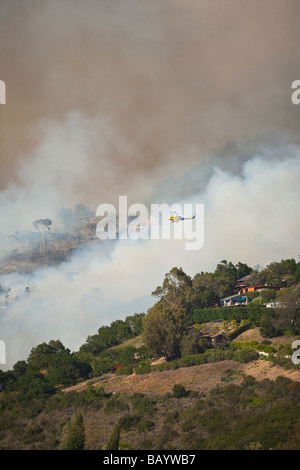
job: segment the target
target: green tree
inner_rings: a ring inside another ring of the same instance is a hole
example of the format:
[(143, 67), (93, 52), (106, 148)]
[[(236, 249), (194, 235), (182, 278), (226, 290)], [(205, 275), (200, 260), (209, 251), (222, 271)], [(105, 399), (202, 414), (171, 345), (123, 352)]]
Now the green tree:
[(259, 303), (252, 301), (247, 306), (247, 315), (248, 319), (251, 323), (251, 324), (255, 326), (259, 326), (261, 317), (263, 313), (263, 308)]
[(235, 270), (231, 262), (230, 267), (227, 266), (227, 261), (224, 260), (213, 273), (206, 273), (202, 272), (195, 275), (192, 282), (193, 289), (192, 290), (192, 299), (193, 309), (201, 309), (214, 307), (219, 300), (219, 299), (229, 295), (234, 294), (236, 290), (235, 285)]
[(174, 308), (171, 310), (168, 305), (158, 302), (148, 310), (147, 314), (144, 319), (144, 336), (146, 344), (156, 355), (163, 356), (168, 360), (172, 359), (176, 357), (180, 357), (180, 344), (182, 339), (186, 332), (187, 324), (187, 312), (180, 308)]
[(271, 302), (271, 301), (276, 299), (276, 291), (273, 289), (262, 289), (259, 296), (262, 303), (265, 304)]
[(233, 357), (235, 361), (242, 363), (247, 363), (252, 361), (258, 359), (259, 355), (259, 354), (257, 351), (247, 347), (245, 347), (235, 352)]
[(13, 369), (13, 373), (16, 378), (17, 378), (20, 376), (25, 374), (27, 370), (28, 366), (27, 362), (23, 360), (22, 361), (18, 361), (18, 362), (14, 364)]
[(218, 283), (215, 275), (211, 273), (206, 273), (202, 272), (195, 275), (192, 282), (192, 297), (193, 309), (200, 309), (212, 307), (219, 301)]
[(281, 308), (276, 308), (276, 315), (272, 321), (273, 325), (281, 330), (286, 329), (294, 329), (296, 335), (300, 330), (300, 282), (294, 286), (290, 288), (285, 289), (278, 294), (278, 299), (282, 304)]
[(66, 351), (66, 349), (60, 340), (51, 340), (48, 344), (44, 342), (33, 348), (32, 349), (29, 356), (27, 360), (29, 366), (40, 370), (43, 369), (47, 369), (51, 355), (61, 352)]
[(153, 355), (149, 347), (145, 345), (143, 345), (136, 349), (137, 353), (137, 359), (140, 360), (151, 360), (153, 357)]
[(118, 360), (122, 365), (127, 366), (131, 366), (135, 364), (136, 362), (135, 356), (137, 351), (135, 347), (128, 345), (128, 346), (116, 348), (116, 351)]
[(182, 268), (178, 268), (174, 267), (170, 272), (166, 274), (162, 286), (157, 287), (155, 291), (151, 294), (156, 297), (157, 297), (167, 305), (171, 309), (175, 309), (184, 308), (189, 312), (191, 308), (192, 304), (192, 282), (191, 277), (185, 274)]
[(143, 317), (146, 315), (143, 313), (139, 313), (141, 314), (136, 313), (136, 314), (129, 316), (126, 317), (125, 322), (128, 326), (131, 332), (132, 336), (136, 336), (142, 334), (143, 330)]
[(244, 263), (239, 262), (235, 265), (236, 269), (236, 279), (239, 279), (251, 274), (253, 271), (253, 269), (246, 264)]
[(121, 320), (115, 320), (115, 321), (111, 323), (110, 328), (113, 335), (116, 340), (117, 344), (119, 344), (132, 336), (131, 331), (129, 324), (125, 321)]
[(5, 371), (0, 370), (0, 392), (4, 392), (6, 389), (10, 389), (13, 387), (16, 380), (16, 378), (13, 372), (14, 371)]
[(112, 368), (114, 364), (114, 359), (113, 359), (109, 357), (104, 357), (100, 356), (96, 358), (95, 359), (92, 364), (93, 370), (94, 375), (96, 376), (105, 374), (111, 371)]
[(193, 334), (191, 335), (185, 335), (182, 339), (180, 344), (180, 348), (181, 356), (196, 354), (200, 353), (199, 338), (197, 334)]
[(197, 333), (194, 334), (186, 335), (182, 338), (180, 345), (180, 348), (181, 356), (183, 356), (203, 353), (205, 350), (210, 348), (211, 346), (210, 342), (207, 338), (203, 338), (199, 337)]
[(119, 424), (117, 424), (113, 430), (103, 450), (119, 450), (120, 438), (121, 429), (121, 425)]
[(27, 372), (19, 377), (13, 385), (14, 390), (18, 391), (18, 399), (22, 401), (29, 401), (38, 398), (46, 398), (55, 393), (55, 389), (49, 382), (48, 378), (39, 372), (32, 370), (27, 370)]
[(48, 371), (48, 378), (50, 383), (54, 385), (71, 385), (75, 383), (79, 378), (87, 379), (92, 369), (91, 365), (88, 363), (79, 361), (76, 357), (74, 353), (70, 353), (68, 349), (67, 351), (57, 353), (53, 355), (49, 358)]
[(262, 315), (262, 316), (260, 320), (260, 331), (261, 335), (265, 338), (270, 338), (275, 336), (278, 334), (278, 330), (276, 330), (272, 323), (272, 316), (271, 312), (267, 312)]
[(180, 384), (174, 384), (172, 391), (173, 393), (173, 397), (177, 398), (181, 398), (187, 396), (187, 392), (184, 386)]
[(81, 414), (76, 415), (73, 421), (70, 425), (66, 439), (62, 446), (62, 450), (84, 450), (85, 446), (85, 430), (84, 425), (83, 418)]

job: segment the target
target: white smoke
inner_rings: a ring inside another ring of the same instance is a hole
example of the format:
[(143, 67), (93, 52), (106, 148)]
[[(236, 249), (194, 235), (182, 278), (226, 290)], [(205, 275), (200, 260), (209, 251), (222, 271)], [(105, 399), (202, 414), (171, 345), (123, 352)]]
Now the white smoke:
[[(181, 266), (188, 275), (193, 275), (200, 271), (213, 270), (220, 260), (226, 259), (235, 263), (241, 261), (253, 266), (257, 264), (266, 265), (272, 261), (298, 256), (300, 228), (298, 214), (300, 195), (300, 150), (298, 146), (282, 145), (280, 152), (275, 152), (266, 144), (262, 152), (246, 156), (238, 172), (229, 157), (223, 166), (212, 157), (212, 167), (206, 182), (201, 181), (200, 190), (196, 192), (195, 177), (191, 186), (191, 197), (187, 196), (187, 174), (178, 179), (168, 197), (179, 203), (205, 203), (205, 239), (203, 249), (198, 252), (185, 251), (185, 240), (120, 240), (94, 243), (91, 247), (76, 250), (69, 259), (59, 265), (41, 268), (30, 274), (15, 273), (1, 276), (0, 283), (4, 289), (11, 288), (8, 301), (9, 307), (0, 312), (1, 338), (7, 344), (7, 361), (9, 365), (27, 357), (31, 348), (44, 341), (59, 339), (72, 350), (77, 350), (90, 334), (95, 334), (100, 326), (135, 313), (145, 312), (155, 302), (150, 293), (163, 281), (164, 274), (175, 266)], [(22, 184), (9, 189), (1, 194), (1, 209), (14, 218), (20, 228), (35, 216), (46, 215), (57, 208), (74, 189), (78, 180), (84, 180), (84, 164), (76, 159), (87, 163), (94, 129), (86, 133), (86, 127), (81, 127), (81, 135), (76, 137), (74, 147), (73, 134), (67, 135), (65, 129), (60, 130), (57, 139), (44, 140), (30, 166), (20, 170), (19, 175), (23, 175)], [(64, 178), (60, 175), (60, 155), (64, 155), (64, 165), (75, 157), (74, 164)], [(184, 185), (186, 197), (178, 201), (174, 199)], [(52, 164), (50, 148), (58, 150)], [(158, 199), (161, 188), (160, 184), (154, 191)], [(67, 119), (67, 128), (74, 120), (74, 115)], [(30, 288), (30, 295), (25, 295), (26, 286)], [(33, 203), (37, 197), (37, 208)]]
[[(299, 7), (295, 0), (287, 0), (274, 8), (272, 0), (246, 2), (201, 0), (180, 1), (140, 0), (102, 0), (72, 1), (52, 0), (25, 2), (10, 0), (0, 11), (0, 41), (6, 53), (1, 56), (1, 77), (7, 85), (7, 101), (0, 114), (1, 151), (0, 196), (1, 225), (0, 230), (0, 250), (3, 257), (17, 247), (7, 235), (33, 232), (32, 221), (49, 218), (52, 222), (51, 232), (59, 232), (57, 213), (62, 207), (72, 208), (79, 202), (95, 211), (99, 204), (110, 203), (116, 206), (120, 195), (127, 195), (129, 203), (205, 204), (205, 247), (198, 252), (185, 251), (185, 240), (127, 240), (94, 244), (93, 248), (78, 250), (63, 264), (42, 268), (28, 275), (17, 273), (0, 277), (1, 287), (10, 288), (9, 309), (0, 309), (0, 339), (6, 341), (8, 365), (27, 357), (31, 347), (57, 337), (71, 349), (76, 349), (103, 324), (136, 312), (145, 311), (152, 301), (150, 294), (163, 280), (164, 274), (175, 266), (181, 266), (189, 275), (214, 268), (221, 259), (265, 265), (272, 261), (299, 255), (299, 148), (288, 143), (299, 143), (299, 110), (290, 100), (290, 85), (298, 74), (297, 51), (299, 40)], [(23, 293), (30, 286), (30, 296)]]

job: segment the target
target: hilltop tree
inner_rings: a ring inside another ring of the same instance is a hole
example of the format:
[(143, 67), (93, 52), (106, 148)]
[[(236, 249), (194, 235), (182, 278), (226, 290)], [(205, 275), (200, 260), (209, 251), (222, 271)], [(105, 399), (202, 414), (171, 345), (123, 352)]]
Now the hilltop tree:
[(205, 308), (214, 307), (219, 300), (219, 299), (229, 295), (233, 295), (236, 291), (236, 279), (242, 277), (241, 275), (249, 272), (252, 270), (247, 265), (239, 262), (235, 267), (231, 262), (224, 260), (218, 264), (214, 273), (202, 272), (195, 275), (192, 282), (192, 298), (193, 308)]
[(74, 353), (70, 353), (69, 349), (51, 355), (49, 359), (47, 371), (49, 382), (54, 385), (71, 385), (75, 383), (77, 379), (82, 378), (87, 379), (92, 369), (91, 365), (89, 363), (79, 360)]
[(283, 329), (287, 329), (291, 328), (297, 331), (296, 335), (300, 330), (300, 286), (299, 282), (296, 286), (286, 289), (278, 294), (278, 300), (283, 303), (283, 308), (276, 308), (276, 315), (272, 323), (277, 328)]
[(45, 252), (45, 240), (44, 236), (45, 232), (50, 232), (50, 226), (52, 223), (53, 222), (49, 219), (38, 219), (33, 222), (33, 227), (34, 225), (35, 229), (41, 232), (42, 236), (40, 248), (40, 253), (43, 255)]
[(60, 352), (66, 351), (66, 349), (60, 340), (51, 340), (48, 344), (44, 342), (33, 348), (30, 353), (27, 360), (28, 364), (32, 367), (40, 370), (48, 367), (50, 355)]
[(50, 226), (52, 223), (53, 222), (49, 219), (38, 219), (33, 222), (33, 227), (34, 225), (35, 229), (40, 231), (43, 232), (47, 231), (50, 232)]
[(250, 275), (248, 283), (250, 286), (257, 285), (262, 285), (266, 284), (276, 286), (282, 286), (290, 287), (294, 285), (299, 282), (300, 276), (300, 263), (296, 263), (295, 259), (287, 259), (285, 260), (281, 260), (281, 262), (274, 262), (270, 263), (267, 267), (260, 271), (254, 270)]
[(236, 267), (236, 279), (239, 279), (251, 274), (253, 272), (253, 268), (249, 267), (248, 265), (244, 263), (238, 262), (235, 267)]
[(144, 336), (146, 344), (156, 355), (163, 356), (168, 360), (180, 356), (180, 344), (182, 339), (185, 334), (188, 324), (187, 317), (187, 313), (185, 309), (180, 307), (172, 308), (172, 309), (164, 303), (159, 302), (149, 309), (143, 321), (144, 329)]
[(158, 286), (152, 293), (153, 296), (158, 297), (161, 301), (165, 303), (172, 309), (185, 308), (188, 310), (191, 308), (192, 286), (192, 282), (191, 277), (185, 274), (182, 268), (178, 268), (174, 267), (170, 272), (166, 274), (162, 286)]
[(227, 260), (222, 260), (221, 262), (217, 264), (217, 266), (215, 270), (215, 274), (217, 275), (221, 275), (224, 274), (228, 275), (233, 279), (235, 280), (237, 275), (237, 268), (234, 266), (232, 262), (229, 262), (228, 264)]

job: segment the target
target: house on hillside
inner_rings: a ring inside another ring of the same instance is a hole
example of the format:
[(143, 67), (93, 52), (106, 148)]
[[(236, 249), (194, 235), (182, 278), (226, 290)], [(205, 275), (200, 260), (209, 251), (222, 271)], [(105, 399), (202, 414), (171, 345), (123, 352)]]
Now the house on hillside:
[(192, 326), (188, 328), (188, 334), (193, 335), (193, 334), (197, 334), (200, 338), (204, 338), (208, 339), (213, 347), (224, 347), (228, 345), (230, 341), (223, 332), (219, 332), (215, 334), (204, 333), (193, 326)]
[(244, 306), (248, 304), (251, 300), (250, 298), (240, 293), (232, 296), (226, 297), (222, 299), (220, 299), (221, 305), (222, 307), (235, 306)]
[(236, 281), (236, 287), (240, 294), (244, 294), (247, 292), (255, 292), (260, 291), (264, 289), (272, 289), (277, 291), (283, 288), (280, 286), (273, 286), (266, 284), (262, 285), (250, 286), (248, 285), (251, 274), (249, 274), (241, 278)]
[(272, 286), (268, 285), (264, 284), (266, 285), (249, 286), (245, 287), (247, 286), (241, 288), (239, 293), (242, 294), (244, 294), (248, 292), (260, 292), (261, 290), (268, 289), (278, 291), (282, 289), (280, 286)]
[(213, 347), (226, 347), (229, 343), (230, 341), (223, 332), (222, 332), (212, 335), (208, 335), (208, 337), (210, 340)]
[(250, 274), (247, 275), (237, 280), (236, 281), (236, 285), (237, 289), (247, 287), (247, 284), (249, 280), (250, 276)]

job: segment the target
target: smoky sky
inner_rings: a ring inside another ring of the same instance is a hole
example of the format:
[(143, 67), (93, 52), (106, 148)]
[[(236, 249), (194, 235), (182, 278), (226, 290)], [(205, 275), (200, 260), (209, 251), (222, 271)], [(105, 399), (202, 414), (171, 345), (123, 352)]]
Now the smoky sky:
[[(262, 265), (299, 255), (300, 149), (299, 127), (300, 107), (291, 103), (291, 83), (299, 77), (300, 5), (298, 0), (67, 0), (0, 0), (0, 79), (6, 83), (6, 105), (0, 105), (0, 183), (1, 243), (16, 230), (31, 232), (33, 220), (48, 218), (53, 220), (52, 231), (57, 231), (56, 214), (61, 207), (71, 208), (79, 202), (95, 210), (100, 203), (118, 204), (119, 195), (128, 195), (128, 203), (203, 203), (205, 207), (205, 239), (203, 249), (198, 252), (186, 252), (183, 240), (116, 241), (113, 247), (78, 251), (62, 265), (43, 268), (29, 275), (17, 273), (0, 277), (0, 284), (11, 291), (9, 311), (2, 312), (0, 338), (6, 342), (9, 364), (25, 358), (31, 348), (43, 341), (60, 338), (71, 349), (78, 348), (89, 334), (95, 334), (99, 327), (113, 320), (144, 311), (151, 305), (151, 292), (163, 282), (164, 274), (175, 266), (181, 267), (190, 275), (215, 268), (217, 263), (224, 259)], [(30, 299), (22, 298), (27, 285), (32, 289)]]
[[(39, 1), (1, 0), (0, 20), (0, 49), (1, 78), (7, 85), (7, 104), (1, 107), (1, 189), (13, 183), (20, 164), (29, 164), (43, 137), (42, 129), (54, 122), (61, 127), (69, 112), (82, 112), (87, 120), (97, 119), (111, 128), (111, 145), (103, 151), (103, 127), (93, 129), (95, 145), (93, 156), (84, 168), (85, 174), (78, 186), (76, 198), (93, 205), (100, 203), (103, 198), (114, 198), (116, 184), (121, 192), (143, 198), (149, 186), (181, 173), (187, 164), (200, 164), (207, 153), (241, 138), (250, 138), (263, 131), (280, 132), (297, 142), (299, 126), (299, 110), (291, 102), (291, 82), (298, 77), (299, 5), (295, 0), (219, 1), (213, 0), (189, 1), (175, 0), (157, 1), (135, 0)], [(53, 150), (53, 159), (61, 149)], [(223, 159), (230, 160), (230, 155), (222, 155)], [(66, 163), (63, 172), (69, 171)]]

